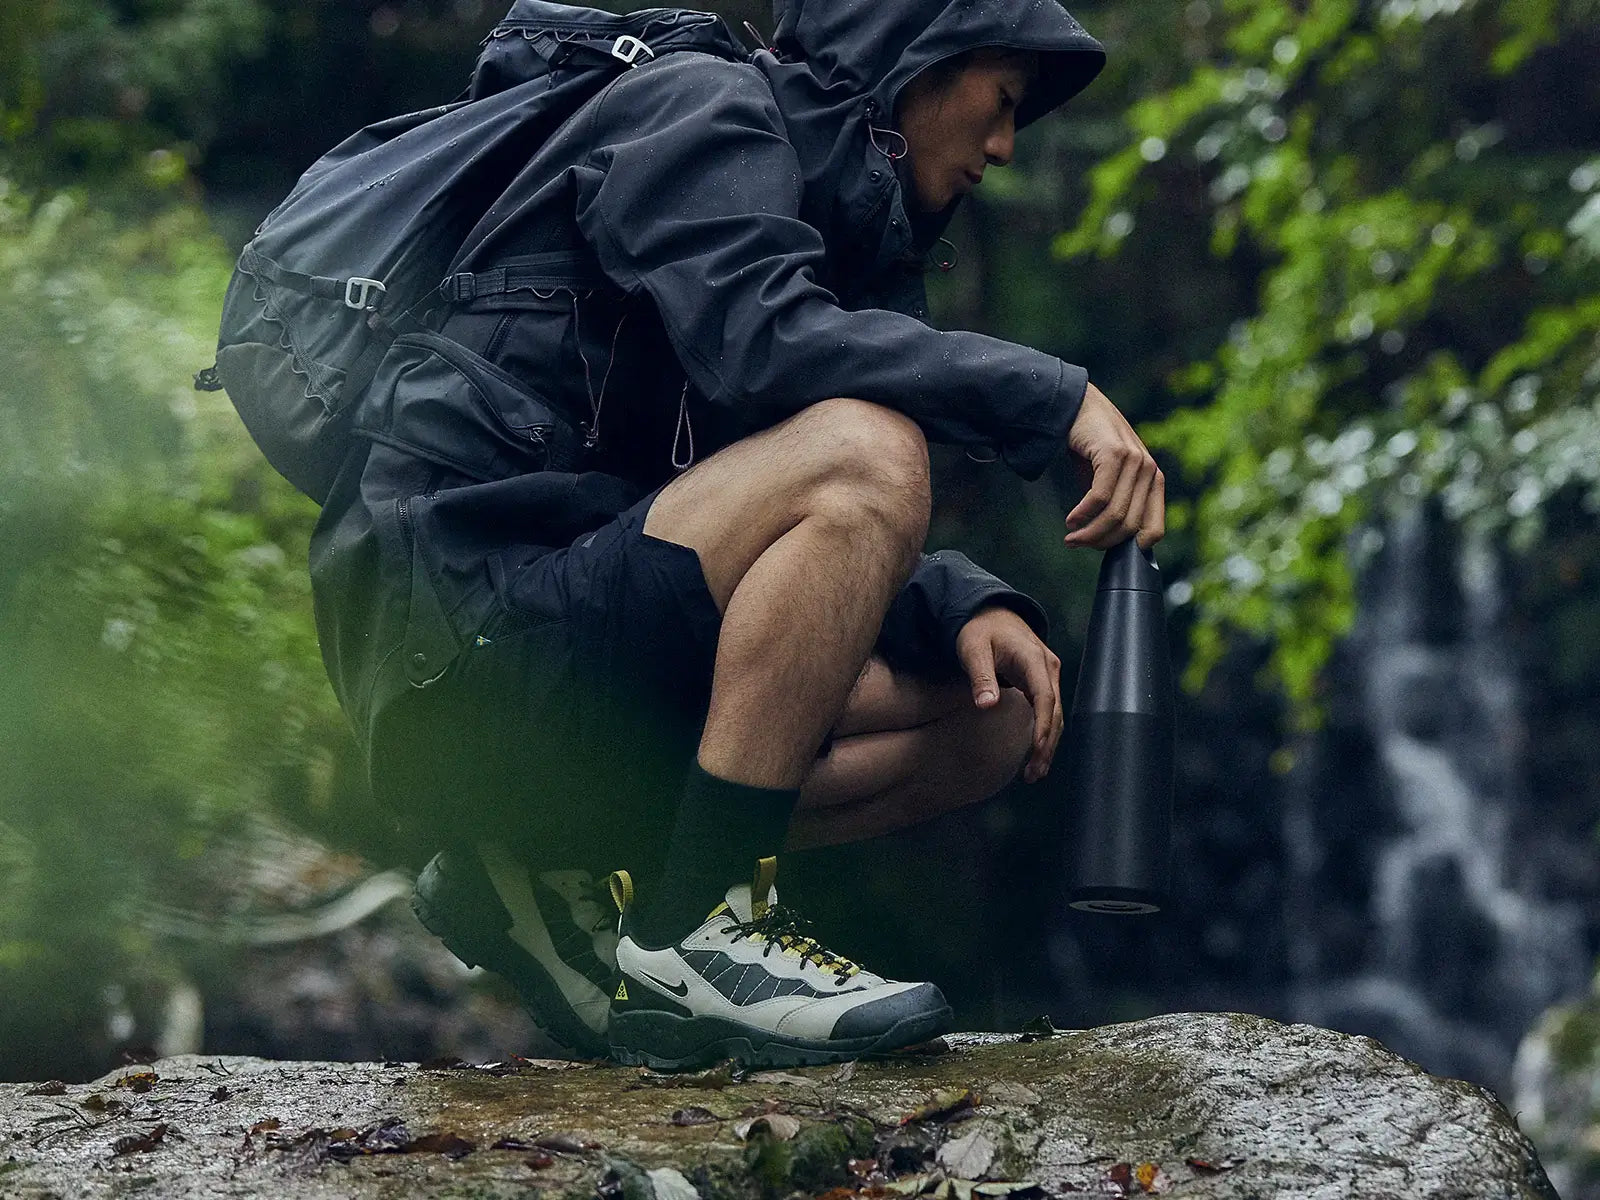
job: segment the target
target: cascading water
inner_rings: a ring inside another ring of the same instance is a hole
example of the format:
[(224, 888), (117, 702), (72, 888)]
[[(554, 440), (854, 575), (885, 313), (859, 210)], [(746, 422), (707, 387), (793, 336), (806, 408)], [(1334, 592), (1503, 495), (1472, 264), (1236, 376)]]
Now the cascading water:
[[(1530, 801), (1522, 782), (1525, 734), (1513, 657), (1507, 647), (1496, 555), (1485, 539), (1467, 535), (1454, 558), (1454, 592), (1442, 598), (1428, 568), (1431, 528), (1420, 508), (1395, 520), (1382, 560), (1370, 574), (1363, 610), (1350, 644), (1351, 688), (1359, 709), (1344, 716), (1365, 733), (1347, 741), (1363, 751), (1349, 756), (1324, 748), (1321, 768), (1287, 789), (1285, 830), (1288, 855), (1291, 1005), (1295, 1018), (1377, 1038), (1436, 1073), (1464, 1077), (1504, 1090), (1519, 1038), (1547, 1005), (1585, 991), (1590, 964), (1579, 906), (1545, 899), (1537, 863), (1523, 861), (1508, 832), (1513, 812)], [(1377, 807), (1343, 830), (1343, 858), (1358, 857), (1360, 866), (1334, 865), (1329, 831), (1338, 829), (1342, 815), (1328, 810), (1350, 786), (1378, 796)], [(1340, 903), (1365, 910), (1345, 919), (1345, 946), (1334, 947), (1329, 911)], [(1331, 788), (1328, 781), (1364, 770), (1370, 777)], [(1330, 899), (1330, 876), (1339, 874), (1344, 895)], [(1359, 937), (1348, 935), (1352, 921), (1363, 927)]]

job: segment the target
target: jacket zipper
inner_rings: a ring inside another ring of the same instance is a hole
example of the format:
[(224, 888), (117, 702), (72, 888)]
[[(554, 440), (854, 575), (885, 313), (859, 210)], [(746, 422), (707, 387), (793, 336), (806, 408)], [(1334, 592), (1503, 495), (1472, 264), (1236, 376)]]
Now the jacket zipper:
[(400, 499), (397, 505), (397, 518), (405, 549), (408, 554), (414, 549), (414, 533), (412, 525), (411, 503), (412, 497), (407, 496)]

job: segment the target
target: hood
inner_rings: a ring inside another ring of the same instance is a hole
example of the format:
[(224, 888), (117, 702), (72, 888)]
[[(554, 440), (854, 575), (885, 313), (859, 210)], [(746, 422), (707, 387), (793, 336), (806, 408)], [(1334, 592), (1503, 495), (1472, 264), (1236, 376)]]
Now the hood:
[(901, 89), (917, 74), (936, 62), (971, 49), (991, 46), (1036, 51), (1040, 56), (1040, 73), (1016, 115), (1019, 130), (1069, 100), (1094, 79), (1105, 63), (1105, 49), (1055, 0), (775, 0), (775, 48), (783, 60), (804, 63), (824, 91), (835, 96), (844, 93), (875, 100), (877, 112), (891, 118)]
[(874, 275), (889, 263), (924, 254), (939, 237), (955, 206), (941, 214), (907, 213), (898, 180), (906, 165), (888, 156), (873, 127), (892, 125), (896, 101), (903, 87), (927, 66), (967, 50), (993, 45), (1039, 52), (1041, 72), (1016, 114), (1019, 129), (1069, 100), (1091, 82), (1105, 64), (1105, 50), (1054, 0), (775, 0), (776, 29), (772, 51), (757, 52), (752, 62), (767, 75), (801, 165), (804, 187), (803, 215), (825, 233), (853, 274)]

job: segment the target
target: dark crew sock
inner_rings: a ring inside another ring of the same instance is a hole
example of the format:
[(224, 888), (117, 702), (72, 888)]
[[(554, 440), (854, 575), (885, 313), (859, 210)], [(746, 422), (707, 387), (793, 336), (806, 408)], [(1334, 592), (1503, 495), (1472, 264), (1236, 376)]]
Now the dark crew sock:
[(669, 844), (660, 883), (654, 896), (645, 897), (628, 923), (630, 934), (647, 947), (658, 948), (674, 943), (701, 924), (722, 899), (729, 886), (752, 877), (758, 859), (779, 853), (800, 791), (764, 788), (731, 782), (709, 774), (695, 762), (689, 770)]

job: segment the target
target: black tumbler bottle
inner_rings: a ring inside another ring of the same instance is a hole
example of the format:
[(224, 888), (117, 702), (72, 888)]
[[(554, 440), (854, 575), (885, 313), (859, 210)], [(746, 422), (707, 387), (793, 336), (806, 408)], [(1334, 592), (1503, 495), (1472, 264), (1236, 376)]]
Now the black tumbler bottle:
[(1069, 902), (1074, 909), (1105, 914), (1155, 913), (1167, 904), (1173, 786), (1174, 697), (1160, 573), (1149, 553), (1130, 540), (1106, 552), (1102, 563), (1067, 735), (1069, 770), (1067, 783)]

